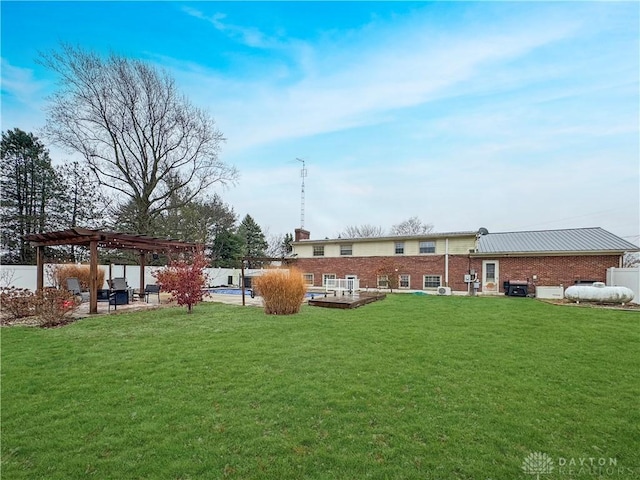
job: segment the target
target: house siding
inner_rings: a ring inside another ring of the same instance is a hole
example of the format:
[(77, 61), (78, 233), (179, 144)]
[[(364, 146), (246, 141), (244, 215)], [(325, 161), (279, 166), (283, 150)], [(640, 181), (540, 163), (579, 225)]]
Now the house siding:
[[(499, 264), (499, 291), (504, 292), (502, 282), (506, 280), (528, 280), (530, 293), (535, 293), (535, 286), (563, 285), (567, 287), (580, 280), (605, 281), (607, 268), (619, 266), (620, 255), (577, 255), (555, 256), (532, 256), (512, 257), (496, 255), (491, 257), (449, 254), (449, 277), (448, 285), (455, 291), (466, 292), (468, 288), (463, 276), (473, 269), (481, 276), (483, 260), (497, 260)], [(438, 275), (442, 277), (442, 285), (447, 285), (445, 267), (446, 255), (428, 254), (426, 255), (390, 255), (371, 257), (350, 256), (303, 258), (299, 258), (294, 261), (295, 266), (303, 272), (314, 275), (314, 286), (321, 287), (323, 274), (335, 274), (339, 279), (349, 275), (357, 275), (360, 280), (360, 288), (377, 288), (377, 277), (382, 270), (388, 271), (390, 265), (397, 275), (410, 275), (410, 290), (423, 290), (423, 275)], [(534, 274), (538, 279), (533, 280)]]
[[(325, 250), (324, 257), (338, 257), (342, 258), (346, 256), (340, 256), (340, 245), (353, 245), (351, 257), (366, 257), (403, 256), (408, 257), (417, 256), (442, 255), (446, 253), (453, 254), (466, 254), (475, 247), (475, 236), (457, 237), (448, 239), (448, 246), (446, 238), (405, 238), (373, 240), (366, 240), (342, 239), (329, 241), (305, 242), (294, 245), (294, 252), (298, 258), (313, 258), (313, 245), (323, 245)], [(435, 254), (419, 254), (419, 246), (421, 241), (431, 241), (435, 243)], [(395, 242), (404, 242), (404, 254), (395, 255)]]

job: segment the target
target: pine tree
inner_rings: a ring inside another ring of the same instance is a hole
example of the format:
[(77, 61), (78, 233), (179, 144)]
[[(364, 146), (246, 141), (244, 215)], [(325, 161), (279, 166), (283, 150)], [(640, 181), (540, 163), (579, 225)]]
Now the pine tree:
[(1, 192), (0, 207), (0, 232), (4, 263), (35, 264), (35, 252), (24, 239), (25, 235), (43, 232), (51, 226), (50, 206), (58, 188), (56, 172), (52, 166), (48, 151), (36, 136), (16, 128), (2, 133), (0, 148), (0, 188)]
[[(238, 229), (238, 233), (244, 242), (243, 254), (247, 257), (263, 257), (267, 255), (265, 253), (268, 247), (268, 244), (260, 227), (248, 213), (242, 221)], [(260, 268), (264, 262), (248, 260), (248, 268)]]

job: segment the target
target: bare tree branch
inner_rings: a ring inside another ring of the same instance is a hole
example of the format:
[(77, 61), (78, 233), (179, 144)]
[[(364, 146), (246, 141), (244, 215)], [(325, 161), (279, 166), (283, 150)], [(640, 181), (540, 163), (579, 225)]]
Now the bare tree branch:
[(367, 224), (355, 226), (347, 226), (344, 231), (340, 233), (340, 237), (345, 238), (362, 238), (377, 237), (381, 237), (385, 235), (385, 231), (384, 227)]
[(414, 216), (397, 224), (393, 225), (390, 232), (392, 236), (415, 235), (419, 235), (431, 233), (435, 227), (431, 224), (426, 224), (421, 221), (417, 216)]
[[(211, 117), (204, 111), (194, 106), (178, 90), (173, 79), (169, 75), (143, 62), (112, 54), (105, 58), (79, 47), (63, 44), (60, 49), (40, 56), (40, 63), (59, 75), (60, 88), (50, 99), (44, 135), (51, 141), (83, 156), (100, 183), (122, 194), (122, 204), (133, 202), (139, 216), (138, 233), (154, 233), (147, 231), (151, 218), (168, 208), (167, 200), (177, 190), (188, 188), (189, 195), (178, 197), (189, 203), (212, 185), (233, 183), (237, 178), (237, 171), (219, 159), (220, 144), (225, 140)], [(173, 202), (171, 208), (181, 207)]]

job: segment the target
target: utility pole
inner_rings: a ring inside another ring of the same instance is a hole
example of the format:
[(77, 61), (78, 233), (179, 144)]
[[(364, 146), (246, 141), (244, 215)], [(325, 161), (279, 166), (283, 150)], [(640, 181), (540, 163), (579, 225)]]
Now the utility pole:
[(302, 181), (301, 182), (301, 220), (300, 224), (302, 229), (304, 228), (305, 206), (305, 177), (307, 176), (307, 172), (304, 159), (296, 158), (296, 160), (302, 163), (301, 176)]

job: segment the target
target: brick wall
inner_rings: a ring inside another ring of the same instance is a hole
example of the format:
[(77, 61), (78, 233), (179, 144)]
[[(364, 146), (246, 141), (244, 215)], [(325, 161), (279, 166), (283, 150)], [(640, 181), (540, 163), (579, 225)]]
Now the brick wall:
[(295, 236), (294, 237), (294, 241), (297, 242), (302, 240), (306, 240), (310, 239), (310, 232), (301, 228), (296, 228), (294, 232)]
[[(445, 255), (430, 255), (425, 256), (350, 257), (325, 257), (297, 259), (294, 263), (302, 272), (314, 274), (314, 286), (322, 286), (322, 274), (335, 274), (337, 278), (343, 278), (347, 275), (358, 275), (361, 288), (375, 288), (377, 284), (377, 275), (381, 269), (388, 271), (390, 265), (397, 274), (410, 274), (410, 289), (419, 290), (423, 289), (423, 275), (440, 275), (445, 285)], [(619, 255), (515, 257), (495, 257), (499, 264), (499, 291), (503, 291), (502, 282), (506, 280), (529, 280), (530, 292), (534, 293), (535, 285), (558, 285), (562, 284), (566, 287), (574, 284), (576, 280), (587, 280), (606, 281), (606, 268), (619, 266)], [(449, 286), (455, 291), (467, 291), (467, 285), (464, 281), (464, 275), (474, 268), (480, 279), (482, 274), (482, 258), (475, 257), (471, 258), (466, 255), (449, 255)], [(538, 280), (532, 280), (535, 274)]]
[(397, 275), (404, 274), (410, 275), (410, 289), (422, 289), (423, 275), (442, 275), (442, 280), (444, 284), (444, 274), (445, 264), (443, 255), (430, 255), (428, 256), (352, 257), (330, 257), (297, 259), (295, 265), (304, 273), (314, 273), (314, 286), (322, 286), (322, 274), (335, 274), (337, 278), (343, 278), (347, 275), (357, 275), (360, 281), (360, 287), (377, 288), (377, 276), (380, 269), (388, 272), (390, 264), (392, 272), (397, 270)]
[[(590, 280), (606, 282), (606, 269), (619, 266), (620, 255), (584, 255), (582, 256), (558, 256), (536, 257), (511, 257), (499, 258), (500, 291), (503, 291), (502, 282), (508, 280), (525, 280), (529, 282), (529, 293), (535, 293), (535, 285), (548, 286), (563, 285), (567, 287), (573, 285), (579, 280)], [(538, 276), (535, 281), (533, 275)]]

